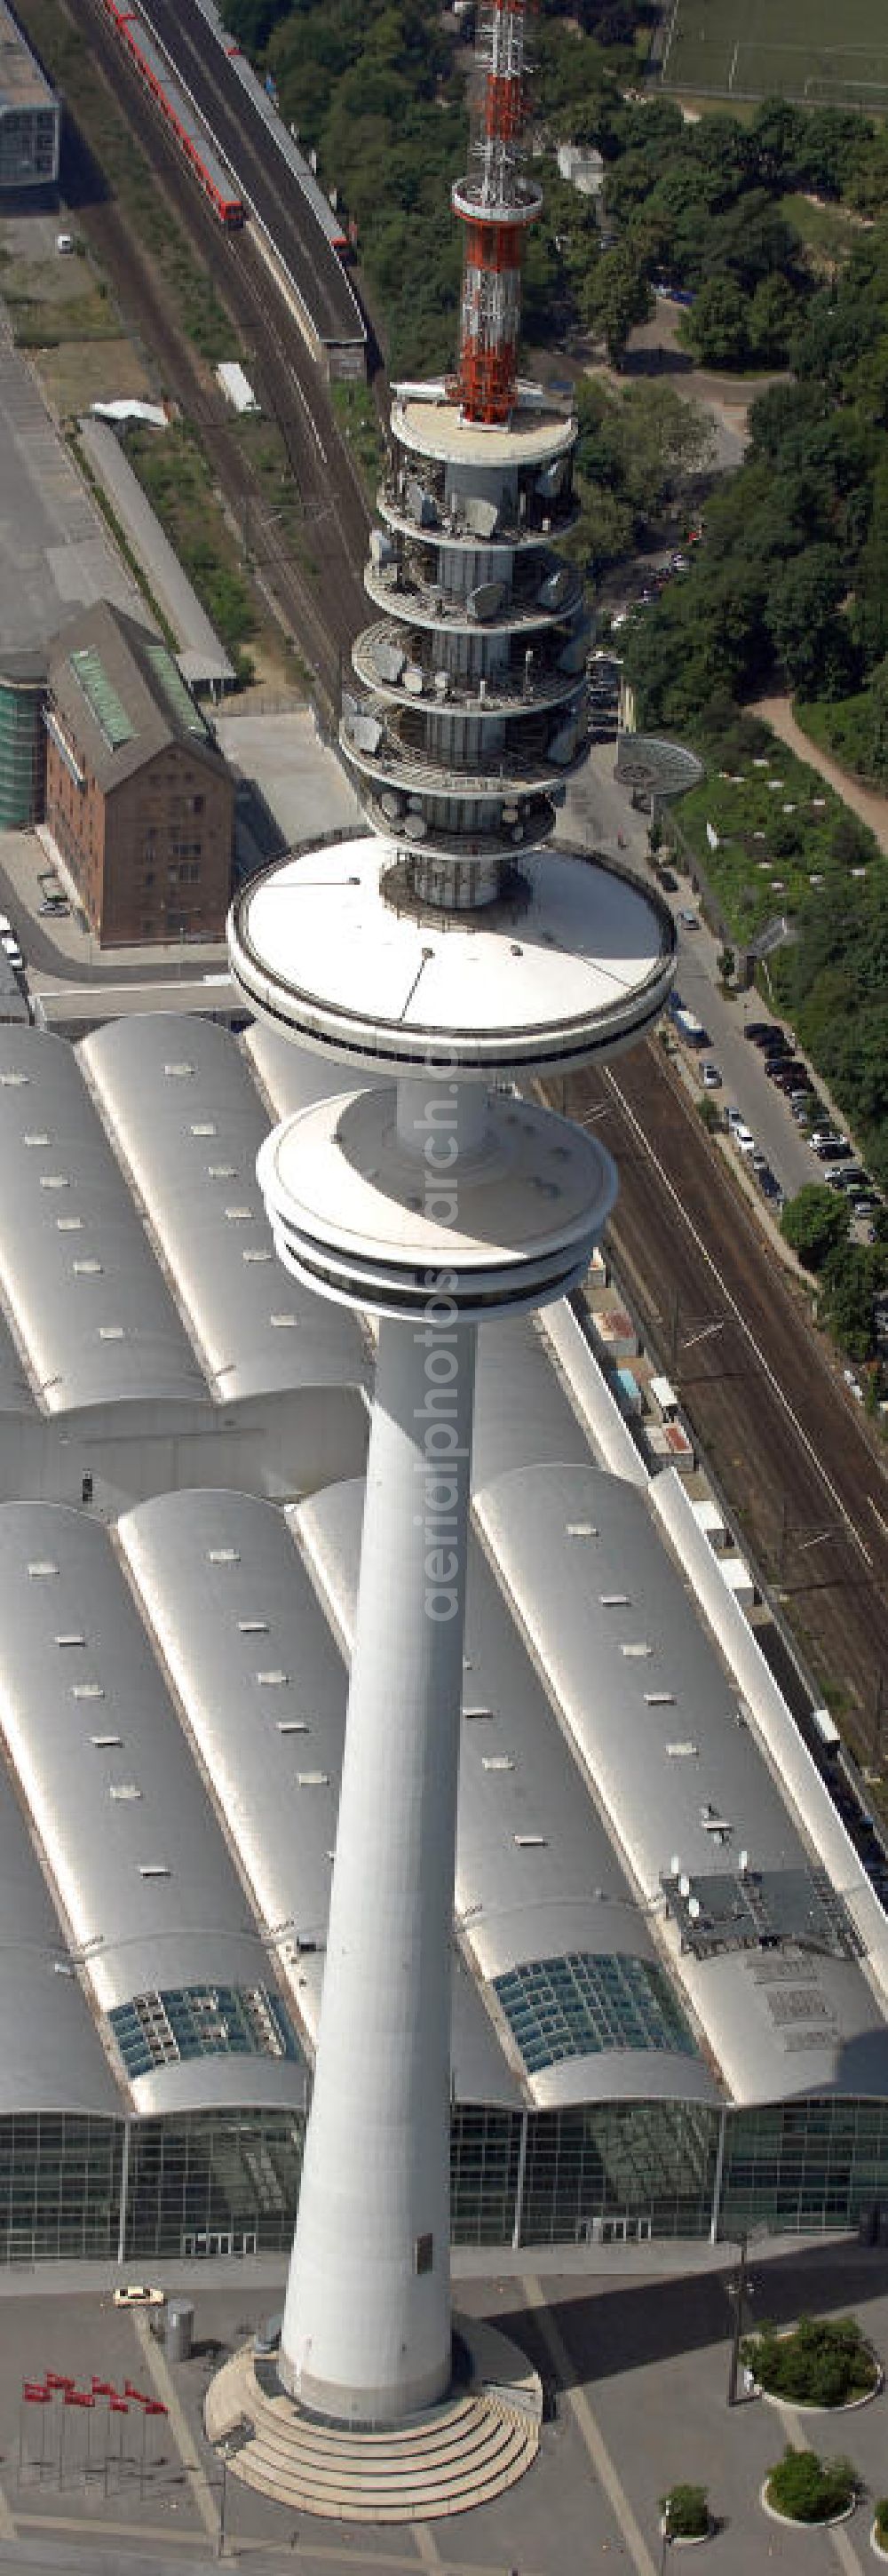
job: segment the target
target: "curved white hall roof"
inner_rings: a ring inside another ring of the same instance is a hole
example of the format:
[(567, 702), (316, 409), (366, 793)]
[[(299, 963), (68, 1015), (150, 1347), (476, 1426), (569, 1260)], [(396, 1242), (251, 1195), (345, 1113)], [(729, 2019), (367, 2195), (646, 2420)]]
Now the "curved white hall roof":
[(204, 1398), (206, 1390), (191, 1347), (68, 1042), (51, 1034), (4, 1024), (0, 1028), (0, 1160), (7, 1220), (0, 1228), (0, 1291), (41, 1409), (55, 1413), (120, 1401)]
[[(13, 1768), (33, 1818), (53, 1887), (98, 2010), (110, 2021), (140, 2112), (248, 2101), (297, 2104), (304, 2099), (304, 2062), (278, 2048), (272, 2028), (266, 2046), (240, 2054), (199, 2044), (213, 2017), (208, 1999), (221, 1989), (231, 1998), (260, 1997), (277, 1988), (274, 1971), (173, 1709), (107, 1531), (84, 1512), (50, 1504), (0, 1505), (0, 1720)], [(258, 2021), (267, 2010), (260, 1999), (252, 2008), (232, 2006), (238, 2027)]]
[(267, 1119), (242, 1056), (233, 1038), (211, 1021), (157, 1013), (107, 1023), (84, 1039), (77, 1051), (125, 1170), (129, 1173), (204, 1364), (213, 1395), (220, 1402), (297, 1387), (367, 1383), (369, 1362), (358, 1324), (349, 1313), (313, 1295), (280, 1270), (255, 1175), (256, 1156), (267, 1132)]
[[(832, 1888), (817, 1844), (788, 1803), (730, 1673), (689, 1594), (643, 1492), (596, 1469), (549, 1465), (501, 1479), (475, 1496), (476, 1519), (522, 1633), (548, 1679), (550, 1696), (581, 1761), (587, 1782), (648, 1904), (659, 1908), (675, 1965), (737, 2103), (833, 2092), (883, 2095), (888, 2087), (888, 2028), (884, 1993), (856, 1955), (847, 1899), (863, 1870), (848, 1842), (849, 1884)], [(683, 1876), (704, 1918), (711, 1898), (723, 1935), (707, 1942), (705, 1921), (698, 1936), (679, 1899), (668, 1907), (662, 1886)], [(745, 1913), (743, 1880), (761, 1895), (764, 1941), (738, 1946)]]

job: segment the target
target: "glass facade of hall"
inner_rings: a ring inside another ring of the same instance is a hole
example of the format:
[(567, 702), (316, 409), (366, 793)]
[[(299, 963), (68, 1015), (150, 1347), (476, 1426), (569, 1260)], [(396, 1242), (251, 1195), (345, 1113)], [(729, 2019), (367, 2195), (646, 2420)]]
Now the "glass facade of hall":
[[(814, 2100), (726, 2115), (719, 2173), (719, 2112), (676, 2103), (609, 2103), (550, 2114), (459, 2106), (452, 2125), (452, 2231), (455, 2244), (483, 2246), (580, 2242), (623, 2235), (706, 2237), (717, 2202), (719, 2233), (727, 2237), (749, 2223), (788, 2233), (850, 2227), (874, 2200), (888, 2204), (888, 2103)], [(288, 2251), (298, 2199), (305, 2122), (298, 2112), (215, 2111), (131, 2123), (127, 2144), (125, 2122), (47, 2113), (0, 2120), (0, 2263), (82, 2258), (141, 2261)]]

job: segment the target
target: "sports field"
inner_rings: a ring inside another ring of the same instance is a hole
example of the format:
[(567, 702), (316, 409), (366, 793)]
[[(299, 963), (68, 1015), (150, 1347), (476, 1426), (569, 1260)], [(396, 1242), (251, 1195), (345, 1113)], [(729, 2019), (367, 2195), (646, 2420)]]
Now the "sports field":
[(778, 92), (810, 104), (857, 105), (888, 113), (888, 0), (812, 0), (674, 0), (662, 56), (664, 86), (691, 94), (754, 99)]

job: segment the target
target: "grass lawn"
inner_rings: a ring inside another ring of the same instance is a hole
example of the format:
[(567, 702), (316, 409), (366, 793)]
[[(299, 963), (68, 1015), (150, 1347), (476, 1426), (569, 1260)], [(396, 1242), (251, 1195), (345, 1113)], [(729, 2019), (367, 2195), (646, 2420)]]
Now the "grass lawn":
[(664, 57), (663, 76), (665, 86), (690, 93), (765, 97), (778, 91), (809, 104), (860, 105), (877, 111), (888, 109), (888, 15), (884, 0), (845, 0), (841, 10), (830, 0), (738, 0), (676, 0)]
[(780, 200), (780, 209), (803, 243), (808, 253), (810, 267), (815, 271), (832, 271), (836, 264), (847, 258), (861, 231), (860, 220), (843, 207), (817, 203), (801, 192), (790, 192)]
[[(675, 815), (679, 836), (698, 858), (721, 904), (734, 936), (742, 944), (779, 914), (793, 914), (811, 891), (811, 881), (829, 868), (835, 830), (848, 811), (822, 778), (778, 742), (761, 767), (747, 759), (735, 777), (710, 771), (703, 783), (680, 802)], [(882, 864), (875, 840), (860, 827), (863, 844), (869, 844), (870, 863)], [(718, 848), (709, 848), (706, 824), (718, 834)], [(794, 837), (799, 846), (790, 852), (781, 845)]]

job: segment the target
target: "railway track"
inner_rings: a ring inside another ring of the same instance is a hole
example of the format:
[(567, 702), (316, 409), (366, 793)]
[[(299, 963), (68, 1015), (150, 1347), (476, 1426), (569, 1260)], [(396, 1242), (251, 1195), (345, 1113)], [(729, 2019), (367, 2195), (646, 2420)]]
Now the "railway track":
[(804, 1294), (766, 1253), (759, 1231), (719, 1153), (703, 1137), (696, 1111), (669, 1073), (658, 1043), (650, 1042), (622, 1060), (613, 1071), (590, 1071), (570, 1084), (570, 1114), (595, 1123), (618, 1161), (621, 1193), (609, 1229), (610, 1246), (643, 1330), (675, 1381), (686, 1416), (752, 1549), (784, 1601), (786, 1615), (810, 1661), (845, 1696), (847, 1732), (862, 1760), (872, 1758), (875, 1720), (888, 1679), (888, 1479), (811, 1324)]
[(123, 53), (98, 0), (64, 0), (67, 16), (88, 41), (94, 62), (153, 171), (163, 195), (199, 254), (229, 315), (264, 407), (281, 432), (301, 508), (306, 560), (298, 561), (282, 537), (275, 512), (251, 468), (214, 379), (181, 328), (172, 297), (116, 202), (87, 200), (78, 207), (78, 220), (96, 250), (122, 311), (132, 319), (160, 369), (166, 389), (196, 428), (228, 510), (241, 523), (249, 505), (250, 552), (283, 625), (307, 661), (328, 720), (337, 710), (342, 664), (367, 609), (358, 567), (365, 557), (369, 512), (341, 436), (328, 392), (248, 230), (224, 234)]

